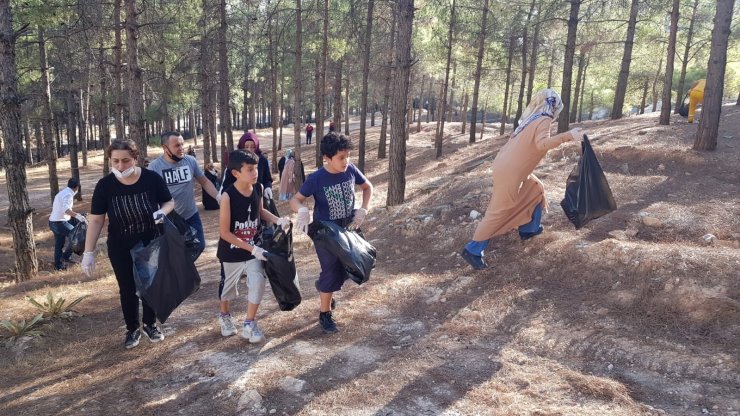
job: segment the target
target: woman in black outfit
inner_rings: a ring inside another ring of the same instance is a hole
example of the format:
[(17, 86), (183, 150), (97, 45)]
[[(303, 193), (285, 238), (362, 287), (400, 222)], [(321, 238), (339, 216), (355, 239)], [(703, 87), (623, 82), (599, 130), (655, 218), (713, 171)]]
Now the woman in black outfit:
[[(158, 236), (155, 220), (160, 221), (174, 209), (174, 202), (164, 180), (155, 172), (135, 166), (139, 152), (134, 141), (124, 139), (113, 141), (106, 151), (111, 162), (111, 173), (98, 181), (93, 194), (85, 245), (85, 250), (81, 264), (83, 271), (88, 277), (93, 277), (95, 266), (95, 248), (107, 214), (109, 222), (107, 244), (108, 254), (119, 288), (121, 306), (127, 329), (124, 345), (128, 349), (138, 346), (141, 335), (139, 319), (139, 299), (137, 295), (133, 273), (133, 262), (129, 250), (140, 242), (147, 243)], [(158, 342), (164, 339), (164, 335), (156, 325), (156, 314), (147, 303), (143, 301), (143, 331), (152, 342)]]

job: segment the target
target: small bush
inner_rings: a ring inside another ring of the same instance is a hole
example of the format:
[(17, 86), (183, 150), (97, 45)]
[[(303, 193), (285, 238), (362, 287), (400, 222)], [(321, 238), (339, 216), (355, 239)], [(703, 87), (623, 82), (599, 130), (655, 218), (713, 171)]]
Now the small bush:
[(38, 314), (28, 321), (24, 319), (19, 321), (1, 320), (0, 325), (8, 331), (10, 335), (5, 344), (9, 346), (19, 339), (25, 336), (36, 337), (43, 336), (42, 332), (37, 329), (35, 329), (39, 323), (43, 320), (43, 314)]
[(46, 301), (42, 304), (30, 297), (26, 297), (26, 300), (43, 312), (43, 317), (50, 320), (58, 317), (67, 319), (72, 317), (76, 312), (72, 308), (90, 295), (84, 295), (65, 305), (66, 299), (60, 296), (56, 300), (51, 292), (49, 292), (46, 297)]

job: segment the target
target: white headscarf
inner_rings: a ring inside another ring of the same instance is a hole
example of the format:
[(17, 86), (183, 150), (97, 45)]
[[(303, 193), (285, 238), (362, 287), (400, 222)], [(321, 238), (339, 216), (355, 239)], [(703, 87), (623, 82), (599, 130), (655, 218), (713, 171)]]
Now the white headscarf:
[(563, 108), (562, 100), (559, 94), (551, 89), (542, 89), (536, 93), (532, 100), (525, 109), (520, 120), (520, 124), (515, 130), (512, 137), (516, 136), (527, 126), (537, 119), (543, 116), (549, 117), (556, 120)]

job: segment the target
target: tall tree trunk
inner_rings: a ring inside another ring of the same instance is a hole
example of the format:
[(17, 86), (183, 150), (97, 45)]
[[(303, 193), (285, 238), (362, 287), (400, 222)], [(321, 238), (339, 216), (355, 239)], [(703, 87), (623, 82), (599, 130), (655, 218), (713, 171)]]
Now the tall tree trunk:
[(649, 86), (649, 80), (645, 79), (643, 86), (643, 91), (640, 108), (638, 114), (644, 114), (644, 110), (646, 106), (646, 102)]
[(461, 128), (461, 133), (463, 136), (466, 132), (467, 117), (468, 105), (468, 94), (466, 89), (463, 94), (463, 108), (461, 116), (462, 125)]
[(408, 125), (405, 120), (410, 68), (412, 64), (411, 55), (411, 48), (412, 28), (414, 13), (414, 0), (398, 0), (397, 5), (398, 40), (395, 50), (395, 67), (397, 71), (395, 76), (394, 87), (392, 131), (390, 146), (389, 171), (387, 205), (392, 206), (402, 204), (405, 198), (406, 137), (408, 133)]
[(334, 83), (333, 90), (333, 121), (337, 133), (341, 132), (341, 126), (342, 110), (341, 106), (342, 100), (342, 81), (343, 63), (343, 59), (336, 62)]
[[(87, 118), (88, 111), (86, 109), (86, 102), (82, 88), (79, 93), (80, 104), (79, 107), (79, 115), (78, 122), (80, 131), (79, 136), (79, 149), (82, 155), (82, 166), (87, 167), (87, 128), (88, 123)], [(77, 200), (82, 201), (82, 191), (81, 186), (79, 191), (75, 196)], [(90, 79), (89, 75), (87, 79)]]
[(295, 60), (293, 64), (294, 73), (293, 74), (293, 122), (294, 148), (296, 159), (301, 160), (301, 144), (302, 118), (304, 113), (303, 92), (302, 55), (302, 7), (301, 0), (296, 0), (296, 32), (295, 55)]
[(579, 98), (578, 113), (578, 122), (582, 121), (583, 106), (583, 102), (585, 94), (585, 87), (587, 75), (587, 70), (589, 65), (590, 57), (586, 56), (586, 61), (583, 68), (583, 73), (580, 84), (579, 89), (580, 93), (578, 94)]
[(366, 134), (366, 126), (368, 107), (368, 89), (369, 67), (370, 54), (372, 42), (372, 31), (374, 7), (374, 0), (367, 0), (367, 11), (366, 26), (364, 36), (362, 62), (362, 85), (360, 111), (360, 123), (358, 157), (358, 167), (360, 171), (365, 172)]
[[(527, 96), (526, 103), (531, 102), (533, 92), (539, 49), (538, 51), (540, 40), (540, 29), (541, 25), (539, 21), (535, 24), (534, 34), (531, 41), (532, 47), (529, 62), (530, 60), (530, 66), (528, 72), (527, 92)], [(537, 20), (541, 17), (537, 16)], [(541, 8), (541, 2), (540, 4), (540, 10)]]
[(315, 149), (316, 158), (315, 165), (319, 169), (322, 165), (322, 159), (320, 151), (320, 143), (324, 133), (324, 128), (326, 93), (326, 77), (328, 48), (329, 0), (323, 0), (322, 17), (322, 44), (321, 55), (319, 59), (318, 86), (318, 93), (316, 98), (317, 102), (317, 113)]
[(589, 114), (589, 118), (587, 119), (591, 120), (593, 119), (594, 101), (594, 90), (592, 89), (591, 94), (590, 101)]
[(571, 88), (572, 80), (573, 60), (575, 52), (575, 45), (577, 34), (577, 28), (579, 19), (578, 15), (582, 0), (570, 0), (571, 6), (568, 24), (568, 30), (564, 62), (563, 78), (561, 96), (564, 107), (559, 119), (558, 126), (558, 132), (564, 132), (568, 130), (570, 117), (569, 113), (571, 102)]
[(612, 110), (611, 119), (616, 120), (621, 118), (623, 110), (625, 97), (628, 84), (629, 74), (632, 56), (632, 51), (634, 43), (634, 38), (637, 20), (638, 11), (640, 0), (632, 0), (631, 5), (626, 38), (617, 85), (615, 91), (615, 97)]
[(689, 26), (687, 32), (687, 38), (684, 50), (679, 81), (676, 93), (676, 102), (674, 108), (674, 114), (678, 114), (679, 110), (683, 103), (682, 100), (684, 92), (686, 71), (689, 58), (689, 53), (693, 36), (694, 26), (699, 0), (694, 0), (691, 17), (689, 22)]
[(548, 74), (547, 88), (551, 88), (553, 83), (553, 78), (555, 63), (556, 53), (556, 49), (554, 45), (551, 50), (550, 63), (549, 67)]
[[(386, 158), (388, 119), (388, 112), (390, 105), (390, 88), (394, 75), (394, 71), (393, 71), (395, 56), (391, 55), (389, 58), (388, 67), (386, 73), (386, 80), (385, 84), (381, 117), (381, 127), (379, 139), (378, 154), (378, 159)], [(398, 16), (394, 11), (391, 25), (390, 34), (391, 38), (390, 43), (391, 46), (387, 53), (392, 54), (396, 53), (396, 42), (397, 24)]]
[(423, 74), (422, 77), (420, 88), (418, 107), (417, 126), (416, 131), (417, 133), (421, 131), (421, 126), (422, 110), (424, 106), (424, 89), (426, 81), (426, 74)]
[(517, 103), (517, 109), (514, 121), (514, 128), (518, 127), (520, 118), (522, 114), (523, 107), (528, 104), (523, 103), (524, 99), (525, 89), (528, 72), (528, 65), (527, 58), (528, 49), (527, 51), (528, 43), (528, 28), (535, 6), (535, 0), (532, 0), (525, 24), (523, 28), (522, 45), (522, 58), (521, 81), (519, 95)]
[[(7, 215), (12, 233), (15, 258), (16, 281), (27, 281), (37, 276), (38, 268), (33, 230), (33, 210), (30, 205), (27, 190), (27, 180), (24, 161), (25, 157), (21, 139), (21, 104), (23, 100), (17, 91), (17, 77), (15, 43), (19, 34), (13, 31), (10, 1), (4, 0), (0, 2), (0, 81), (0, 135), (4, 138), (6, 147), (2, 155), (6, 173), (7, 189), (9, 198)], [(42, 60), (44, 71), (46, 66)]]
[(345, 116), (344, 120), (345, 134), (348, 138), (350, 134), (350, 127), (349, 123), (350, 113), (350, 104), (349, 106), (350, 98), (350, 78), (349, 73), (345, 80), (345, 101), (344, 99), (345, 107)]
[[(447, 107), (447, 116), (446, 120), (450, 121), (450, 122), (454, 121), (453, 117), (454, 111), (454, 98), (456, 86), (456, 75), (457, 61), (452, 62), (453, 67), (452, 72), (450, 88), (450, 95)], [(412, 77), (413, 79), (413, 72)]]
[(651, 112), (655, 112), (657, 108), (657, 85), (661, 75), (662, 69), (663, 60), (663, 56), (661, 55), (659, 62), (658, 68), (655, 76), (653, 80), (652, 91), (652, 107)]
[(485, 125), (486, 119), (485, 114), (486, 116), (487, 102), (488, 100), (485, 101), (481, 114), (481, 130), (479, 140), (483, 140), (483, 135), (485, 131)]
[[(444, 127), (447, 109), (447, 95), (450, 72), (452, 49), (452, 42), (454, 33), (455, 21), (456, 1), (452, 0), (451, 9), (450, 22), (448, 32), (447, 57), (445, 75), (445, 80), (443, 86), (441, 101), (442, 105), (440, 115), (440, 128), (438, 129), (435, 141), (435, 158), (440, 158), (442, 154)], [(399, 38), (401, 35), (399, 32)]]
[[(59, 191), (59, 187), (57, 169), (57, 160), (58, 156), (53, 127), (53, 113), (51, 105), (51, 93), (49, 77), (49, 67), (47, 58), (46, 47), (45, 31), (42, 26), (38, 26), (38, 30), (42, 88), (43, 94), (43, 120), (44, 138), (46, 150), (46, 154), (49, 176), (49, 185), (52, 202), (54, 197)], [(13, 46), (13, 60), (14, 58), (14, 43)]]
[(24, 146), (25, 156), (25, 160), (26, 164), (33, 164), (33, 156), (31, 148), (31, 144), (32, 138), (30, 131), (30, 125), (28, 121), (26, 116), (24, 115), (21, 120), (23, 129)]
[(277, 81), (278, 74), (277, 51), (277, 47), (274, 40), (273, 27), (273, 21), (271, 16), (268, 22), (268, 39), (269, 43), (268, 56), (268, 61), (270, 65), (271, 100), (271, 113), (270, 118), (272, 133), (272, 159), (271, 164), (273, 172), (277, 172), (277, 151), (278, 131), (280, 115)]
[[(107, 74), (105, 69), (106, 61), (106, 56), (104, 47), (101, 41), (99, 48), (99, 56), (98, 67), (100, 83), (100, 107), (99, 111), (100, 115), (99, 120), (100, 138), (101, 144), (104, 150), (110, 145), (110, 129), (109, 125), (110, 113), (110, 108), (107, 81)], [(103, 175), (105, 176), (110, 172), (109, 160), (106, 150), (103, 153)]]
[[(680, 0), (673, 0), (673, 4), (671, 14), (671, 24), (668, 44), (668, 48), (666, 62), (666, 69), (663, 88), (661, 114), (660, 115), (659, 124), (666, 125), (670, 124), (672, 88), (672, 83), (676, 45), (676, 41), (678, 25)], [(732, 7), (729, 11), (732, 12)]]
[(113, 28), (115, 41), (114, 54), (115, 61), (114, 64), (114, 83), (115, 109), (114, 114), (116, 133), (116, 139), (122, 139), (126, 137), (124, 116), (125, 110), (125, 106), (123, 88), (123, 46), (121, 33), (123, 29), (121, 22), (121, 4), (122, 0), (114, 0), (114, 10), (113, 14), (114, 24)]
[(67, 124), (67, 134), (69, 150), (70, 151), (69, 156), (71, 173), (73, 177), (79, 180), (80, 176), (78, 156), (78, 144), (76, 112), (76, 98), (75, 100), (76, 92), (71, 90), (67, 92), (66, 102)]
[(501, 135), (505, 134), (505, 129), (508, 118), (509, 106), (508, 108), (510, 90), (514, 90), (511, 87), (511, 70), (515, 48), (515, 37), (512, 35), (509, 39), (509, 47), (507, 61), (506, 79), (502, 113), (501, 119), (500, 134)]
[(126, 12), (127, 45), (129, 81), (129, 120), (130, 129), (129, 136), (137, 145), (139, 149), (138, 163), (142, 165), (147, 156), (147, 144), (145, 134), (145, 121), (143, 96), (144, 92), (143, 72), (138, 62), (138, 46), (139, 28), (137, 19), (138, 13), (136, 10), (136, 0), (125, 0)]
[(471, 114), (471, 121), (469, 139), (469, 143), (475, 143), (476, 139), (476, 133), (478, 106), (482, 73), (482, 63), (484, 58), (487, 33), (489, 6), (490, 0), (484, 0), (482, 14), (482, 18), (477, 41), (478, 45), (476, 57), (476, 67), (474, 75), (474, 83), (472, 99)]
[(574, 123), (576, 120), (578, 108), (578, 101), (580, 97), (581, 91), (581, 83), (583, 78), (583, 74), (586, 60), (584, 52), (580, 52), (582, 53), (578, 57), (578, 69), (576, 79), (575, 92), (572, 105), (570, 117), (570, 122)]
[(229, 74), (229, 68), (227, 46), (227, 31), (228, 29), (226, 7), (226, 0), (220, 0), (219, 15), (219, 29), (218, 33), (219, 39), (219, 111), (219, 117), (221, 134), (226, 136), (226, 146), (229, 151), (234, 150), (234, 142), (231, 122), (230, 101)]
[[(211, 154), (211, 148), (212, 138), (211, 140), (210, 111), (211, 106), (210, 97), (210, 64), (211, 60), (209, 54), (208, 27), (209, 16), (208, 11), (208, 0), (203, 0), (202, 5), (202, 31), (200, 45), (199, 79), (200, 83), (200, 95), (203, 139), (203, 155), (205, 164), (211, 163), (212, 159)], [(228, 167), (222, 166), (222, 172), (226, 171)]]
[(702, 113), (693, 147), (694, 150), (715, 150), (717, 145), (717, 138), (720, 120), (724, 87), (724, 82), (727, 59), (728, 40), (730, 33), (735, 0), (717, 0), (717, 4), (711, 43)]

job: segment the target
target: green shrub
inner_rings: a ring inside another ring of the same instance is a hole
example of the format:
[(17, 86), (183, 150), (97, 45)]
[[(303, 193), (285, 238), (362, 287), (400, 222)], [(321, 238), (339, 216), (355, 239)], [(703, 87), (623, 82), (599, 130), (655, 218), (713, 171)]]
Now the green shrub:
[(50, 320), (58, 317), (61, 318), (71, 318), (75, 312), (72, 308), (90, 295), (85, 295), (78, 298), (68, 304), (65, 304), (66, 299), (60, 296), (56, 300), (50, 291), (46, 296), (46, 300), (43, 304), (30, 297), (26, 297), (26, 300), (42, 311), (43, 317)]
[(8, 331), (10, 335), (6, 342), (6, 346), (9, 346), (22, 337), (27, 336), (34, 337), (38, 337), (43, 335), (41, 331), (35, 329), (43, 319), (43, 314), (38, 314), (28, 321), (24, 319), (18, 321), (4, 320), (0, 321), (0, 325)]

